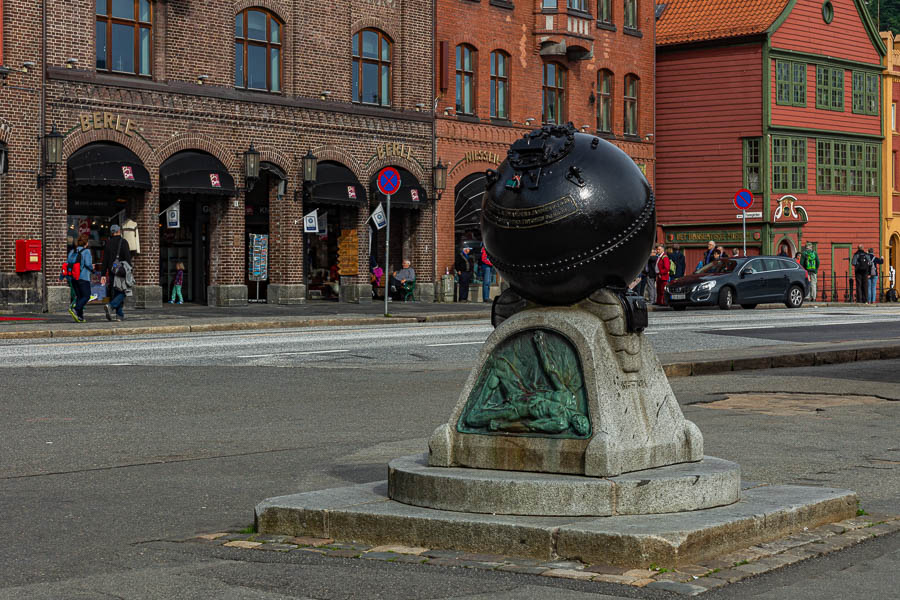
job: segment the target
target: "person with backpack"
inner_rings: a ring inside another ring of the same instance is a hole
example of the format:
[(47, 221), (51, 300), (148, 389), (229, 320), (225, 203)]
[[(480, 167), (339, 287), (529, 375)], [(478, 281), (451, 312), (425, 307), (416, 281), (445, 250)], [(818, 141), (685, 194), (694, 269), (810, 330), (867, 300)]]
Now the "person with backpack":
[(684, 254), (681, 249), (679, 244), (675, 244), (669, 256), (670, 261), (674, 266), (674, 270), (672, 273), (675, 279), (679, 278), (684, 276), (686, 268), (686, 259)]
[(873, 248), (869, 248), (868, 252), (871, 264), (868, 280), (868, 297), (870, 303), (875, 304), (878, 298), (878, 286), (880, 265), (884, 264), (884, 259), (876, 255)]
[(112, 311), (115, 310), (116, 314), (115, 321), (121, 321), (125, 319), (123, 308), (127, 290), (122, 286), (116, 287), (116, 279), (125, 280), (127, 272), (131, 270), (131, 255), (128, 243), (121, 235), (121, 227), (114, 223), (110, 228), (111, 237), (107, 240), (104, 250), (101, 272), (105, 278), (105, 283), (108, 288), (108, 295), (112, 298), (104, 307), (107, 320), (113, 321)]
[(811, 300), (815, 301), (817, 294), (817, 271), (820, 266), (820, 261), (812, 243), (807, 241), (801, 259), (801, 266), (806, 270), (809, 277), (809, 292), (807, 298)]
[(851, 264), (854, 268), (855, 281), (857, 293), (857, 302), (860, 303), (868, 304), (868, 279), (872, 264), (869, 254), (864, 249), (863, 244), (859, 244), (857, 250), (854, 254), (851, 260)]
[(484, 245), (481, 248), (480, 262), (482, 281), (482, 292), (483, 302), (491, 302), (490, 289), (493, 278), (493, 266), (486, 252)]
[(91, 253), (88, 248), (89, 242), (89, 237), (87, 233), (79, 235), (76, 246), (70, 253), (68, 262), (73, 283), (76, 293), (76, 300), (74, 305), (70, 306), (69, 311), (76, 323), (84, 323), (84, 307), (91, 298), (91, 275), (93, 271), (93, 261)]

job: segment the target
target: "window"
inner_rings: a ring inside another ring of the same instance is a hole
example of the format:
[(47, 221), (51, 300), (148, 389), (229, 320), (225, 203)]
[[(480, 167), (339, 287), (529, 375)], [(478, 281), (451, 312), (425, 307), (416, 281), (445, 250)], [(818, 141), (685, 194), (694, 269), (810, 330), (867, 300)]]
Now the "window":
[(880, 145), (839, 140), (819, 139), (817, 143), (817, 193), (865, 195), (879, 195), (879, 159)]
[(804, 192), (806, 188), (806, 170), (807, 166), (806, 147), (806, 139), (802, 138), (779, 137), (772, 137), (772, 188), (774, 192)]
[(597, 117), (597, 129), (602, 132), (611, 133), (612, 129), (612, 116), (613, 96), (612, 92), (613, 84), (613, 74), (607, 70), (601, 70), (598, 75), (598, 79), (597, 88), (598, 92)]
[(632, 74), (628, 74), (625, 78), (624, 99), (624, 135), (638, 135), (638, 77)]
[(623, 24), (625, 28), (637, 29), (637, 0), (624, 0), (624, 15)]
[(597, 20), (602, 23), (608, 24), (612, 24), (612, 11), (611, 0), (598, 0), (597, 16)]
[(891, 124), (892, 131), (896, 131), (897, 130), (896, 121), (896, 103), (892, 103), (891, 121), (892, 125)]
[(557, 7), (557, 0), (542, 0), (542, 8), (545, 9), (556, 9)]
[(365, 29), (353, 35), (352, 40), (352, 101), (367, 104), (390, 106), (392, 93), (391, 71), (392, 55), (392, 44), (390, 39), (381, 31), (373, 29)]
[(150, 0), (96, 0), (96, 70), (135, 74), (147, 76), (151, 75), (152, 9)]
[(852, 112), (860, 114), (879, 115), (878, 109), (879, 75), (855, 71), (852, 74)]
[(816, 108), (840, 111), (844, 111), (844, 72), (842, 68), (834, 68), (819, 65), (821, 66), (817, 66), (816, 83)]
[(509, 72), (510, 58), (506, 53), (499, 51), (493, 51), (490, 56), (491, 61), (490, 82), (490, 117), (498, 119), (509, 119)]
[(566, 71), (562, 66), (555, 63), (544, 63), (543, 68), (542, 91), (542, 103), (543, 107), (542, 122), (547, 123), (557, 124), (566, 122), (565, 97)]
[(456, 49), (456, 114), (472, 115), (475, 111), (475, 59), (476, 53), (475, 49), (468, 45), (459, 45)]
[(235, 16), (235, 87), (274, 92), (281, 92), (282, 36), (282, 23), (272, 14), (261, 9), (246, 9)]
[(588, 12), (588, 0), (567, 0), (567, 7), (571, 9), (577, 10), (583, 12)]
[(744, 187), (752, 192), (761, 192), (760, 179), (761, 181), (760, 138), (743, 139)]
[(802, 106), (806, 106), (806, 64), (788, 61), (776, 60), (776, 103), (781, 105)]

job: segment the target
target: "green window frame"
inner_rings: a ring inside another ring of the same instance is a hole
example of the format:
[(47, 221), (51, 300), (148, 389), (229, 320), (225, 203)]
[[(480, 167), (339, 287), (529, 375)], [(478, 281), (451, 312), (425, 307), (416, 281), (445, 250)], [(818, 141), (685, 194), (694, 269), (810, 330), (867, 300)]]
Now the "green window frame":
[(879, 115), (879, 75), (871, 73), (856, 71), (852, 71), (852, 112), (858, 114)]
[(816, 84), (816, 108), (837, 111), (844, 111), (844, 72), (843, 68), (837, 67), (830, 67), (822, 65), (817, 65)]
[(843, 140), (827, 139), (818, 139), (816, 143), (817, 181), (817, 194), (878, 196), (880, 192), (880, 145), (876, 144)]
[(748, 190), (752, 192), (761, 192), (761, 138), (745, 138), (743, 141), (743, 186)]
[(776, 103), (780, 105), (799, 106), (806, 106), (806, 64), (797, 62), (782, 60), (776, 60)]
[(806, 181), (807, 159), (805, 138), (774, 136), (772, 140), (772, 191), (778, 193), (801, 193), (806, 192), (807, 185)]

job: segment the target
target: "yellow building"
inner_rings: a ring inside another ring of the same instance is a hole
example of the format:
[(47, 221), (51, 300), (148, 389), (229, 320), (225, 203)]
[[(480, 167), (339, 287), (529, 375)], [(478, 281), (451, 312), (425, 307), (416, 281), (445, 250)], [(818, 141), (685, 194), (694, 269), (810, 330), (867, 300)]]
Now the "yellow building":
[(898, 161), (898, 151), (900, 151), (900, 136), (897, 119), (897, 102), (900, 97), (900, 34), (896, 37), (889, 31), (880, 33), (887, 48), (882, 88), (883, 102), (883, 124), (882, 128), (885, 138), (883, 146), (882, 169), (882, 199), (881, 203), (882, 223), (881, 241), (885, 264), (882, 271), (881, 288), (887, 290), (890, 286), (888, 279), (891, 265), (896, 271), (900, 270), (900, 198), (897, 181)]

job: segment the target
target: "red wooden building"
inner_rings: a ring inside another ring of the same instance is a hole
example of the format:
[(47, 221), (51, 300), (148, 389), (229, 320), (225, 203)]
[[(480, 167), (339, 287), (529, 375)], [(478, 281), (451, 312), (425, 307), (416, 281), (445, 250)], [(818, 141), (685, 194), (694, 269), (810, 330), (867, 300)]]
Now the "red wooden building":
[(679, 243), (685, 248), (689, 266), (696, 265), (710, 238), (730, 250), (743, 240), (740, 213), (733, 204), (734, 194), (743, 187), (752, 190), (755, 202), (747, 218), (747, 254), (788, 252), (791, 256), (808, 241), (812, 241), (820, 255), (819, 298), (832, 299), (835, 284), (842, 300), (850, 257), (856, 244), (879, 248), (882, 132), (880, 78), (885, 47), (860, 0), (670, 0), (658, 5), (657, 42), (657, 192), (660, 235), (668, 244)]

